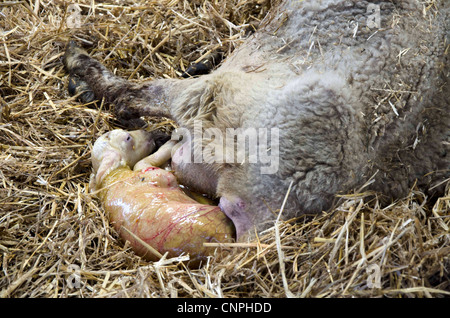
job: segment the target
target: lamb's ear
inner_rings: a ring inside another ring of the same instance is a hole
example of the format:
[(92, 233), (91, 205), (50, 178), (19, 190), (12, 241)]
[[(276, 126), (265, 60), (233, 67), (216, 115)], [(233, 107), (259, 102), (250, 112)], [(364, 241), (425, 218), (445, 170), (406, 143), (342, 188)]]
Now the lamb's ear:
[(100, 186), (101, 182), (102, 182), (104, 177), (106, 177), (108, 173), (116, 169), (122, 165), (122, 157), (116, 152), (112, 151), (109, 151), (105, 152), (101, 161), (98, 169), (95, 176), (95, 185), (96, 187)]

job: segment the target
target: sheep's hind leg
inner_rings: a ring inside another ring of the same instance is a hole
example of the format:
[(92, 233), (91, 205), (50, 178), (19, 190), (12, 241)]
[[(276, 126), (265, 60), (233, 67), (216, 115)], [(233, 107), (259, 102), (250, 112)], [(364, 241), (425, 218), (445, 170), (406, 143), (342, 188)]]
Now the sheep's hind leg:
[(129, 82), (114, 75), (104, 66), (98, 61), (90, 57), (86, 51), (76, 45), (75, 41), (70, 41), (67, 45), (63, 60), (65, 66), (70, 75), (69, 80), (69, 93), (74, 94), (85, 92), (90, 92), (85, 96), (90, 102), (95, 99), (99, 100), (105, 98), (107, 102), (112, 102), (124, 91), (133, 85)]
[(148, 81), (140, 83), (134, 83), (118, 77), (112, 73), (98, 61), (92, 58), (71, 40), (67, 46), (63, 61), (66, 68), (69, 73), (73, 83), (68, 88), (73, 92), (80, 93), (81, 98), (86, 98), (83, 102), (89, 102), (92, 100), (103, 100), (106, 105), (110, 105), (121, 125), (127, 128), (142, 128), (146, 122), (139, 117), (143, 116), (148, 116), (172, 118), (171, 110), (168, 100), (171, 96), (175, 96), (181, 89), (193, 82), (177, 81), (164, 79)]
[(68, 92), (72, 95), (78, 95), (78, 100), (84, 103), (90, 103), (94, 101), (103, 99), (107, 104), (114, 105), (114, 111), (119, 121), (124, 127), (131, 128), (139, 128), (145, 125), (144, 121), (140, 119), (139, 110), (134, 108), (127, 102), (133, 99), (130, 92), (136, 91), (132, 84), (124, 79), (117, 77), (98, 61), (90, 57), (87, 52), (78, 46), (74, 41), (70, 41), (67, 45), (63, 60), (64, 65), (69, 74)]
[(98, 100), (104, 100), (107, 105), (112, 105), (117, 118), (122, 125), (128, 128), (138, 128), (144, 126), (145, 122), (139, 118), (145, 111), (145, 107), (140, 108), (135, 105), (146, 105), (149, 97), (143, 88), (138, 85), (116, 76), (98, 61), (90, 57), (86, 51), (76, 45), (74, 41), (70, 41), (67, 45), (63, 60), (65, 67), (69, 74), (68, 92), (72, 95), (79, 95), (78, 98), (82, 103), (89, 103)]

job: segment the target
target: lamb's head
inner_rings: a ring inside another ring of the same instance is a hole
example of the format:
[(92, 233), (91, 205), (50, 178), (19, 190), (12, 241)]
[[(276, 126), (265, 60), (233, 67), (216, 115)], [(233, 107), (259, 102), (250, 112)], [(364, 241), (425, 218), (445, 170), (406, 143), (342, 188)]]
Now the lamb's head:
[(131, 168), (140, 160), (150, 154), (155, 149), (155, 142), (150, 133), (143, 130), (127, 131), (117, 129), (104, 134), (95, 141), (93, 148), (91, 158), (95, 176), (95, 181), (96, 185), (100, 185), (104, 177), (109, 173), (117, 168), (127, 166)]

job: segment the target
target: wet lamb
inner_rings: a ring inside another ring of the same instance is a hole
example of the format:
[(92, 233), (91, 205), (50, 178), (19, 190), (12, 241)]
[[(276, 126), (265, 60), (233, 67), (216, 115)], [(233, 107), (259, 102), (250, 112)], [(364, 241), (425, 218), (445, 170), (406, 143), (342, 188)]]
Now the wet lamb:
[[(217, 206), (201, 204), (188, 196), (181, 190), (173, 174), (156, 166), (148, 164), (148, 159), (153, 157), (153, 162), (164, 163), (164, 157), (157, 152), (146, 159), (147, 163), (135, 166), (138, 161), (151, 153), (155, 144), (150, 134), (143, 130), (137, 130), (129, 132), (117, 129), (103, 135), (95, 142), (92, 153), (92, 161), (94, 172), (93, 187), (98, 190), (98, 195), (111, 222), (123, 240), (129, 241), (132, 248), (139, 255), (149, 260), (156, 260), (167, 252), (169, 257), (174, 257), (183, 254), (190, 256), (190, 264), (195, 266), (206, 260), (207, 256), (213, 253), (214, 249), (203, 245), (203, 243), (216, 242), (225, 243), (234, 240), (235, 232), (233, 224)], [(131, 170), (134, 165), (136, 169)]]

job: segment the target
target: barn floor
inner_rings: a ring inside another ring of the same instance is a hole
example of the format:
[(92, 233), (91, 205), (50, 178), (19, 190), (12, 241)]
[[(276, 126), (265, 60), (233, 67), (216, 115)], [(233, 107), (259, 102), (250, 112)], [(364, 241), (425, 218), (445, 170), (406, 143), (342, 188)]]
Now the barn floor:
[[(121, 77), (133, 79), (179, 77), (190, 64), (210, 52), (218, 51), (229, 54), (265, 16), (270, 4), (267, 0), (198, 1), (176, 0), (155, 1), (133, 0), (99, 1), (79, 0), (77, 6), (68, 6), (66, 1), (33, 0), (0, 2), (0, 297), (228, 297), (450, 297), (450, 181), (447, 179), (447, 193), (438, 199), (427, 198), (419, 189), (412, 188), (408, 196), (385, 207), (380, 206), (376, 194), (362, 191), (341, 196), (334, 210), (315, 216), (306, 216), (294, 222), (281, 222), (252, 241), (218, 247), (216, 255), (199, 269), (189, 269), (178, 259), (163, 259), (158, 262), (147, 262), (134, 255), (129, 246), (120, 241), (95, 197), (89, 192), (90, 152), (93, 141), (103, 133), (118, 126), (107, 108), (81, 104), (67, 94), (67, 78), (61, 60), (67, 40), (74, 39)], [(174, 123), (165, 119), (148, 118), (150, 129), (172, 130)]]

